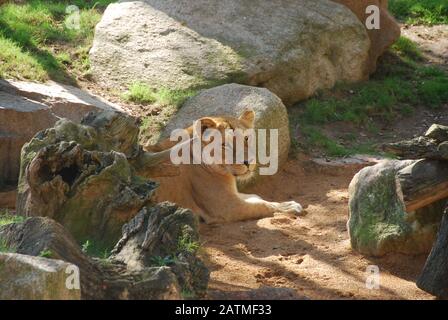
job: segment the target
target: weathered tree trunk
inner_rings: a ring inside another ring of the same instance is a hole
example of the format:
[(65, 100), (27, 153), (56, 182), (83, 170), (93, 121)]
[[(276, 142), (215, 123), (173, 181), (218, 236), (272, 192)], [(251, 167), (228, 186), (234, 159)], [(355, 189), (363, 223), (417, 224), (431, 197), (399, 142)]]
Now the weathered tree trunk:
[(384, 146), (383, 149), (388, 152), (396, 155), (403, 159), (442, 159), (438, 152), (438, 147), (439, 143), (433, 139), (426, 137), (419, 137), (411, 140), (400, 141), (395, 143), (391, 143)]
[(443, 216), (437, 239), (426, 262), (422, 272), (417, 282), (417, 286), (421, 289), (434, 295), (440, 298), (448, 299), (448, 207)]
[(425, 134), (425, 136), (440, 142), (447, 141), (448, 141), (448, 126), (441, 125), (437, 124), (433, 124), (427, 131)]
[(21, 167), (16, 208), (18, 215), (29, 216), (47, 216), (59, 222), (66, 227), (79, 242), (94, 241), (106, 247), (113, 246), (120, 236), (122, 225), (131, 219), (144, 206), (150, 202), (153, 191), (157, 185), (153, 182), (142, 178), (179, 175), (179, 168), (170, 163), (170, 150), (154, 153), (144, 152), (138, 144), (139, 128), (134, 118), (124, 114), (108, 111), (99, 113), (88, 113), (80, 125), (62, 118), (54, 127), (38, 133), (22, 150)]
[[(198, 297), (204, 296), (209, 278), (209, 272), (200, 259), (196, 256), (196, 251), (186, 246), (181, 246), (180, 243), (187, 245), (198, 241), (197, 221), (191, 211), (168, 203), (163, 203), (150, 208), (144, 207), (133, 220), (124, 225), (122, 238), (117, 244), (111, 257), (104, 259), (91, 258), (82, 251), (76, 241), (66, 229), (54, 220), (44, 217), (36, 217), (30, 218), (21, 223), (15, 223), (0, 227), (0, 240), (8, 247), (21, 254), (38, 256), (44, 251), (49, 253), (51, 259), (59, 259), (77, 265), (80, 270), (81, 299), (181, 299), (181, 290), (186, 290)], [(155, 258), (167, 260), (155, 262)]]
[(396, 175), (397, 191), (405, 204), (407, 213), (417, 210), (437, 201), (448, 198), (448, 161), (430, 160), (422, 160), (400, 170)]
[(424, 135), (413, 139), (386, 144), (382, 147), (386, 151), (392, 153), (404, 159), (429, 159), (448, 160), (448, 127), (440, 125), (433, 124)]

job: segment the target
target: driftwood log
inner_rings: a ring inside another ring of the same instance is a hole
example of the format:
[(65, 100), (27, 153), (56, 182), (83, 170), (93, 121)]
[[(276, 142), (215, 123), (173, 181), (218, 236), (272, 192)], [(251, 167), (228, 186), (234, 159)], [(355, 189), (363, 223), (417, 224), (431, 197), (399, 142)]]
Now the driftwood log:
[(422, 272), (417, 281), (417, 285), (419, 288), (440, 298), (447, 299), (448, 297), (448, 207), (444, 213), (436, 241), (426, 262)]
[(400, 170), (396, 176), (397, 190), (399, 195), (405, 204), (407, 212), (412, 212), (429, 205), (440, 200), (448, 198), (448, 162), (439, 160), (422, 160)]

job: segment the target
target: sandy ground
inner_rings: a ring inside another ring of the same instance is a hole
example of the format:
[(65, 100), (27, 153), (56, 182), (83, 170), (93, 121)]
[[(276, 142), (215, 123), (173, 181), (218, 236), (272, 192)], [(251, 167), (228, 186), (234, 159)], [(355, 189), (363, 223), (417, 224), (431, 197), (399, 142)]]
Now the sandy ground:
[[(330, 170), (321, 170), (317, 167), (308, 165), (307, 160), (290, 160), (278, 174), (266, 180), (250, 191), (256, 193), (269, 200), (284, 201), (293, 199), (301, 203), (308, 213), (305, 217), (298, 218), (294, 216), (281, 214), (271, 218), (219, 226), (201, 225), (202, 240), (204, 244), (204, 256), (211, 271), (209, 298), (229, 298), (240, 297), (236, 292), (249, 290), (265, 286), (292, 288), (300, 295), (312, 299), (432, 299), (432, 297), (416, 287), (415, 281), (425, 261), (426, 256), (411, 256), (396, 255), (379, 258), (368, 258), (351, 251), (346, 225), (348, 214), (347, 204), (348, 198), (347, 185), (359, 168), (348, 167), (339, 169), (332, 174)], [(367, 274), (365, 269), (370, 265), (377, 265), (380, 269), (380, 289), (366, 289)]]

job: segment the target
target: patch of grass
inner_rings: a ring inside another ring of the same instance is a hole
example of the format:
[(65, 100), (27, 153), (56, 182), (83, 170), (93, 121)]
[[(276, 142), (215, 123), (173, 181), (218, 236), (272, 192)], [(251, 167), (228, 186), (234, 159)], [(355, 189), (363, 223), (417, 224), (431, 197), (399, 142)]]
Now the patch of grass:
[(42, 250), (39, 254), (39, 257), (50, 258), (51, 258), (53, 254), (52, 251), (48, 249), (46, 249)]
[(392, 45), (392, 50), (402, 58), (407, 60), (407, 62), (416, 61), (422, 60), (422, 55), (417, 45), (411, 40), (410, 39), (403, 36), (400, 36), (398, 40)]
[(181, 252), (196, 253), (200, 247), (200, 243), (192, 239), (190, 233), (185, 229), (183, 229), (181, 235), (178, 240), (178, 251)]
[(311, 148), (315, 148), (319, 149), (324, 150), (327, 156), (334, 157), (344, 157), (349, 156), (355, 154), (375, 154), (376, 152), (372, 144), (359, 144), (352, 147), (347, 147), (330, 138), (323, 133), (317, 128), (313, 126), (305, 126), (301, 129), (305, 137), (305, 143), (301, 145), (303, 145), (304, 149), (308, 149), (309, 152)]
[(108, 258), (110, 255), (111, 250), (108, 248), (101, 247), (97, 245), (92, 241), (90, 240), (86, 240), (85, 242), (81, 244), (81, 248), (83, 252), (87, 255), (104, 260)]
[(174, 263), (176, 259), (170, 256), (163, 257), (157, 256), (155, 256), (151, 258), (151, 264), (154, 266), (160, 267), (163, 266), (168, 266)]
[(16, 248), (12, 247), (7, 244), (5, 240), (0, 238), (0, 252), (3, 253), (14, 253), (16, 252)]
[(128, 101), (143, 104), (157, 104), (163, 106), (171, 105), (178, 107), (187, 99), (192, 96), (196, 94), (196, 90), (185, 90), (169, 89), (163, 87), (159, 89), (154, 89), (150, 87), (145, 83), (140, 81), (136, 81), (130, 85), (128, 91), (123, 94), (123, 98)]
[(183, 299), (188, 300), (192, 300), (196, 299), (196, 295), (191, 290), (184, 288), (181, 291), (181, 295)]
[(423, 24), (427, 25), (442, 24), (448, 24), (448, 0), (389, 0), (389, 10), (395, 17), (404, 22), (410, 24)]
[(24, 221), (26, 219), (22, 216), (12, 215), (7, 211), (0, 213), (0, 226), (3, 226), (9, 224), (16, 223), (20, 223)]
[(130, 85), (127, 91), (121, 97), (122, 99), (136, 103), (146, 105), (150, 105), (157, 111), (148, 116), (143, 117), (141, 123), (139, 140), (143, 145), (156, 143), (160, 137), (160, 133), (170, 119), (178, 110), (185, 101), (196, 94), (198, 90), (187, 90), (169, 89), (164, 87), (157, 89), (151, 88), (147, 83), (140, 81), (136, 81)]
[[(390, 122), (398, 116), (410, 116), (416, 107), (423, 106), (430, 108), (438, 108), (448, 102), (448, 76), (446, 72), (438, 68), (425, 66), (422, 62), (423, 58), (417, 46), (409, 39), (401, 37), (379, 65), (376, 73), (366, 82), (355, 84), (339, 84), (333, 89), (322, 92), (310, 99), (297, 105), (300, 111), (298, 116), (291, 115), (291, 128), (299, 128), (306, 142), (302, 148), (317, 149), (324, 151), (328, 156), (345, 156), (357, 153), (374, 153), (374, 147), (368, 144), (362, 145), (356, 145), (356, 139), (345, 139), (352, 147), (348, 147), (330, 138), (323, 133), (320, 127), (327, 124), (338, 121), (353, 124), (357, 127), (364, 127), (370, 132), (378, 131), (375, 125), (375, 120)], [(296, 147), (292, 149), (297, 149), (298, 144), (293, 142)]]
[[(41, 81), (50, 79), (64, 83), (75, 84), (76, 80), (74, 76), (82, 76), (88, 72), (89, 64), (84, 62), (85, 56), (81, 57), (82, 63), (76, 62), (80, 59), (79, 52), (88, 52), (93, 40), (94, 28), (101, 18), (101, 13), (108, 4), (116, 1), (107, 1), (101, 0), (97, 1), (79, 0), (56, 1), (46, 0), (31, 0), (20, 3), (8, 3), (0, 6), (0, 77)], [(69, 5), (76, 5), (79, 9), (79, 27), (73, 28), (67, 23), (71, 14), (65, 11)]]
[(138, 81), (131, 84), (128, 90), (129, 91), (122, 95), (125, 100), (143, 104), (150, 104), (155, 102), (156, 100), (154, 96), (154, 92), (147, 84)]

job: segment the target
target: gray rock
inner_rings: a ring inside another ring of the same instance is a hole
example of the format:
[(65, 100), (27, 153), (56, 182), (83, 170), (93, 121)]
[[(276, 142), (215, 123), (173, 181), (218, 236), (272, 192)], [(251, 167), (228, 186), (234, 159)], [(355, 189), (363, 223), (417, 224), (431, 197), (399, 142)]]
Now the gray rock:
[(88, 111), (109, 110), (122, 110), (119, 106), (107, 102), (75, 87), (62, 85), (52, 82), (42, 84), (20, 81), (0, 80), (0, 184), (10, 185), (17, 183), (20, 165), (20, 154), (22, 146), (41, 130), (52, 127), (62, 116), (78, 123)]
[(352, 248), (364, 254), (378, 256), (390, 253), (419, 254), (429, 252), (435, 238), (443, 209), (439, 204), (434, 204), (411, 213), (406, 213), (404, 204), (397, 192), (395, 176), (398, 171), (416, 162), (409, 160), (400, 161), (396, 160), (386, 160), (376, 165), (364, 168), (356, 174), (349, 186), (349, 219), (347, 224), (351, 242)]
[[(198, 95), (189, 99), (185, 103), (175, 116), (170, 120), (161, 134), (162, 138), (167, 138), (173, 130), (191, 126), (195, 120), (205, 116), (213, 116), (224, 115), (238, 117), (245, 109), (250, 108), (255, 112), (255, 129), (278, 129), (278, 145), (279, 167), (287, 161), (290, 144), (289, 123), (286, 109), (282, 102), (277, 96), (266, 89), (236, 84), (227, 84), (217, 87), (201, 91)], [(269, 136), (267, 136), (267, 142), (269, 142)], [(270, 150), (269, 144), (266, 150)]]
[(0, 253), (0, 300), (79, 300), (81, 296), (81, 290), (75, 288), (69, 289), (66, 284), (66, 278), (70, 275), (72, 268), (78, 268), (69, 263), (63, 261), (12, 253)]
[(349, 9), (339, 4), (324, 0), (291, 0), (271, 1), (257, 0), (248, 2), (244, 0), (213, 1), (165, 0), (146, 0), (142, 1), (122, 1), (109, 5), (96, 29), (93, 46), (90, 52), (93, 76), (100, 83), (108, 87), (126, 87), (134, 81), (146, 81), (151, 87), (183, 90), (201, 87), (212, 87), (218, 84), (236, 82), (249, 85), (265, 87), (279, 96), (286, 105), (307, 98), (319, 89), (332, 87), (338, 81), (357, 81), (367, 77), (368, 72), (370, 40), (363, 25)]

